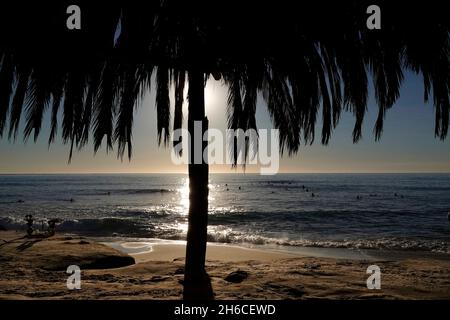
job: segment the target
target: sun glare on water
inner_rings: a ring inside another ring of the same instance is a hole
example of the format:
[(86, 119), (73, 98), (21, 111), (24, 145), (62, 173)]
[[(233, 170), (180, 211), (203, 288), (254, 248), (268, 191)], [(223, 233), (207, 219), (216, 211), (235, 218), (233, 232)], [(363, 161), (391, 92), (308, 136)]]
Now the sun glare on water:
[[(183, 178), (183, 180), (181, 186), (178, 190), (179, 196), (180, 196), (179, 203), (180, 213), (186, 215), (188, 214), (189, 206), (189, 178)], [(214, 185), (210, 183), (209, 186), (210, 193), (209, 196), (208, 195), (209, 206), (211, 207), (212, 202), (214, 201), (214, 197), (210, 194), (215, 189)]]
[(181, 187), (178, 190), (178, 191), (180, 195), (180, 201), (179, 203), (183, 214), (187, 214), (188, 213), (189, 205), (189, 178), (185, 178), (182, 180), (184, 180)]

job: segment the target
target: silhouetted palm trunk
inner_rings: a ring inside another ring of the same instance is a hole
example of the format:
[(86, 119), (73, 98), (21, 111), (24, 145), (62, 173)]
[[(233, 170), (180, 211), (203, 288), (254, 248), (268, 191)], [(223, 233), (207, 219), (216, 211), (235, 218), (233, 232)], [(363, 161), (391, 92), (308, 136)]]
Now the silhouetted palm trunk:
[[(190, 162), (188, 170), (189, 172), (189, 199), (190, 203), (189, 208), (187, 240), (185, 274), (185, 283), (200, 283), (206, 278), (205, 265), (205, 261), (207, 237), (208, 203), (208, 178), (209, 170), (208, 165), (203, 157), (203, 151), (207, 143), (203, 141), (202, 137), (208, 126), (208, 121), (205, 115), (204, 88), (204, 76), (203, 72), (196, 70), (191, 70), (188, 74), (189, 91), (188, 92), (189, 105), (188, 114), (188, 128), (191, 138), (188, 151)], [(197, 122), (196, 129), (193, 122)], [(201, 124), (201, 130), (198, 125)]]

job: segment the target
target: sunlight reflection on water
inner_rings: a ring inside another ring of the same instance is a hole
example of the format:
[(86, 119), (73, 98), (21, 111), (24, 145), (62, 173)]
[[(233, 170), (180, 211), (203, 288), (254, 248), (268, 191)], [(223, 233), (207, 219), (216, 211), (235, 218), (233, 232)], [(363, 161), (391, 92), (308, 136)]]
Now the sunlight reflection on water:
[[(180, 196), (179, 204), (178, 209), (179, 209), (178, 213), (183, 215), (187, 215), (188, 214), (189, 206), (189, 178), (187, 177), (188, 178), (183, 178), (181, 183), (181, 187), (177, 190)], [(210, 193), (208, 197), (209, 205), (210, 210), (214, 211), (214, 202), (215, 198), (210, 194), (215, 191), (216, 187), (216, 185), (209, 183), (208, 188), (209, 186)]]

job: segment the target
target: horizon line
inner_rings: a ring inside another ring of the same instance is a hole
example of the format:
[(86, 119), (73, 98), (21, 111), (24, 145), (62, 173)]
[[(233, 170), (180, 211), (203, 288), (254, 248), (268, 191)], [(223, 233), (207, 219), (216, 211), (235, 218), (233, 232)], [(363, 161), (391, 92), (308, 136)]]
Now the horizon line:
[[(188, 172), (0, 172), (0, 175), (85, 175), (89, 174), (102, 175), (112, 175), (117, 174), (117, 175), (150, 174), (173, 174), (188, 175)], [(353, 172), (345, 171), (338, 172), (330, 171), (316, 171), (312, 172), (298, 171), (292, 171), (287, 172), (279, 172), (274, 175), (284, 174), (282, 175), (289, 174), (450, 174), (450, 171), (382, 171), (357, 171)], [(220, 171), (216, 172), (210, 172), (210, 174), (229, 174), (233, 175), (237, 174), (258, 175), (262, 175), (258, 172), (225, 172)]]

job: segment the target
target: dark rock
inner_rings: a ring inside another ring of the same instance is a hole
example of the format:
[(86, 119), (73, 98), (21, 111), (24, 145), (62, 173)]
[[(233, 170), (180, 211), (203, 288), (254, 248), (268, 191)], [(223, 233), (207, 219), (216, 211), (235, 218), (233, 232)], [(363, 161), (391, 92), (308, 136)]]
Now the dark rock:
[(248, 273), (245, 271), (238, 270), (238, 271), (233, 272), (226, 276), (224, 280), (228, 282), (237, 283), (239, 283), (246, 279), (248, 277)]
[(176, 275), (180, 274), (184, 274), (184, 268), (182, 267), (177, 269), (176, 269), (174, 273)]
[(264, 285), (264, 287), (272, 291), (274, 291), (293, 298), (298, 298), (302, 297), (305, 293), (304, 289), (302, 286), (296, 287), (287, 286), (282, 284), (270, 282), (269, 282)]
[(155, 275), (157, 276), (153, 276), (149, 281), (154, 282), (159, 282), (164, 281), (170, 278), (171, 277), (165, 276), (161, 276)]
[(304, 268), (311, 270), (315, 270), (320, 268), (320, 264), (314, 263), (305, 263), (304, 266)]
[(176, 258), (172, 260), (173, 262), (180, 261), (184, 261), (184, 257), (178, 257), (180, 258)]

